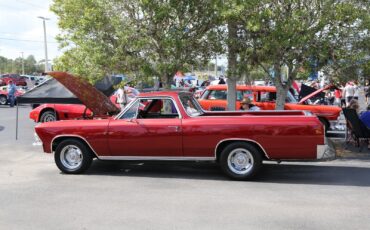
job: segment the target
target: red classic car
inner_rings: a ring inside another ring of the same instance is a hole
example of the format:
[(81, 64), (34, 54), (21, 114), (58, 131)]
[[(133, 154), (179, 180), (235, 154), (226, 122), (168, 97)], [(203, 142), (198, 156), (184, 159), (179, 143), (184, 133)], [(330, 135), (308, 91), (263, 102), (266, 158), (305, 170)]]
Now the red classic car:
[[(8, 97), (7, 86), (3, 86), (1, 87), (0, 88), (0, 105), (5, 105), (9, 103)], [(24, 91), (22, 89), (18, 88), (15, 94), (16, 97), (20, 96), (24, 94)]]
[[(336, 123), (342, 109), (336, 106), (320, 105), (311, 104), (308, 100), (331, 86), (329, 86), (316, 91), (310, 94), (298, 101), (295, 98), (289, 91), (286, 99), (285, 110), (307, 110), (318, 116), (321, 121), (325, 126), (327, 131), (331, 127), (330, 123)], [(255, 86), (237, 85), (237, 96), (236, 109), (240, 108), (240, 101), (245, 97), (250, 97), (255, 105), (259, 107), (263, 110), (275, 110), (276, 90), (275, 86)], [(206, 90), (202, 95), (202, 97), (199, 101), (204, 110), (225, 110), (227, 106), (226, 93), (227, 95), (227, 85), (214, 85), (212, 86), (208, 86)]]
[[(82, 118), (90, 118), (93, 114), (91, 110), (84, 105), (76, 104), (43, 104), (38, 106), (32, 110), (29, 114), (29, 118), (36, 122), (48, 122), (60, 120), (68, 120)], [(117, 108), (120, 106), (114, 102), (116, 102), (116, 96), (112, 95), (110, 98), (111, 102), (116, 104)]]
[(224, 111), (216, 112), (204, 111), (189, 92), (154, 92), (141, 94), (116, 116), (89, 120), (74, 120), (50, 122), (38, 124), (35, 128), (36, 132), (42, 143), (44, 152), (49, 153), (55, 152), (54, 158), (57, 166), (62, 172), (72, 174), (81, 173), (88, 169), (94, 157), (101, 160), (134, 160), (215, 161), (219, 163), (224, 173), (234, 179), (243, 180), (252, 178), (262, 166), (262, 160), (305, 160), (321, 159), (333, 155), (333, 149), (326, 144), (323, 126), (316, 116), (304, 111), (284, 111), (230, 112)]

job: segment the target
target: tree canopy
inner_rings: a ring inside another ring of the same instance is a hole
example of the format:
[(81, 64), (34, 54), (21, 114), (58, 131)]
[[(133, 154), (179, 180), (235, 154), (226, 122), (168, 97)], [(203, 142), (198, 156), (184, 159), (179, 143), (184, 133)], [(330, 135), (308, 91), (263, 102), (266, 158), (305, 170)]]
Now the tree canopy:
[[(369, 71), (369, 26), (368, 2), (364, 0), (253, 0), (249, 1), (231, 0), (128, 0), (124, 1), (114, 0), (55, 0), (51, 8), (59, 17), (59, 25), (63, 32), (58, 37), (61, 47), (66, 51), (57, 61), (55, 68), (59, 70), (66, 70), (82, 76), (86, 76), (92, 81), (106, 74), (117, 73), (131, 74), (139, 77), (158, 76), (168, 86), (177, 70), (187, 70), (190, 65), (201, 62), (207, 63), (215, 55), (226, 55), (228, 59), (228, 109), (235, 109), (236, 92), (235, 87), (238, 80), (254, 75), (262, 70), (273, 81), (277, 88), (277, 109), (283, 109), (287, 92), (291, 84), (299, 75), (302, 70), (309, 72), (312, 68), (326, 70), (331, 77), (338, 80), (352, 69), (361, 67), (366, 75)], [(282, 67), (288, 69), (288, 76), (281, 77)]]
[(80, 0), (74, 1), (56, 0), (51, 8), (59, 17), (59, 25), (63, 32), (59, 37), (62, 47), (68, 49), (58, 62), (58, 68), (67, 70), (93, 78), (107, 72), (130, 73), (142, 73), (148, 75), (161, 77), (164, 82), (168, 83), (175, 73), (194, 63), (198, 59), (207, 60), (215, 51), (217, 40), (217, 2), (208, 0), (166, 1), (129, 0), (125, 1), (111, 0)]

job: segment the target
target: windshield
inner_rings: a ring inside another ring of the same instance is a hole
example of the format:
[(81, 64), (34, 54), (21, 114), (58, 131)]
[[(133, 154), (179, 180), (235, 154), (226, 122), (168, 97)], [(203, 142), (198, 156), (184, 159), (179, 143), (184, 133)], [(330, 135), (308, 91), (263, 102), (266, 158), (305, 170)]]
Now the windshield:
[(187, 114), (192, 117), (201, 115), (203, 112), (199, 104), (194, 98), (194, 97), (189, 94), (179, 94), (179, 98)]

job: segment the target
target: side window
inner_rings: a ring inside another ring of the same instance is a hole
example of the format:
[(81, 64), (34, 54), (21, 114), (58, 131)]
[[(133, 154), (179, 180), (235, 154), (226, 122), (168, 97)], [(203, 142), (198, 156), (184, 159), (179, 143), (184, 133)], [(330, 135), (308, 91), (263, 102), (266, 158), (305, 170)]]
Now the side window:
[(136, 118), (138, 113), (139, 105), (140, 104), (139, 101), (135, 101), (137, 102), (134, 102), (134, 104), (132, 104), (130, 108), (119, 118), (121, 119), (131, 119)]
[(276, 100), (276, 93), (274, 92), (259, 92), (258, 98), (260, 102), (271, 102)]
[(209, 101), (210, 100), (226, 100), (227, 96), (226, 91), (224, 90), (211, 90), (208, 96)]
[(153, 119), (174, 118), (178, 118), (179, 116), (178, 112), (172, 100), (170, 99), (153, 99), (149, 100), (145, 99), (141, 99), (143, 100), (140, 100), (140, 105), (142, 104), (146, 106), (139, 107), (139, 111), (138, 116), (139, 119)]

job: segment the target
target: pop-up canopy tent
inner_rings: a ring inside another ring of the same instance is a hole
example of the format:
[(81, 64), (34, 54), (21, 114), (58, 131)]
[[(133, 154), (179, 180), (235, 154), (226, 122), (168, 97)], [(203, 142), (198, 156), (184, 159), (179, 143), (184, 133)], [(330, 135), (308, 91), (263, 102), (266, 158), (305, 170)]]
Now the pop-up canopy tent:
[(82, 104), (82, 102), (69, 90), (63, 86), (63, 85), (53, 78), (48, 80), (32, 89), (21, 96), (17, 97), (17, 102), (21, 104), (37, 104), (48, 103), (69, 104)]
[[(68, 104), (83, 104), (74, 94), (55, 79), (51, 78), (43, 83), (44, 84), (39, 85), (27, 92), (23, 95), (17, 98), (17, 102), (21, 104), (40, 104), (45, 103)], [(114, 76), (107, 76), (95, 84), (94, 87), (103, 93), (104, 95), (109, 96), (115, 91), (114, 86), (120, 83), (123, 80)]]

